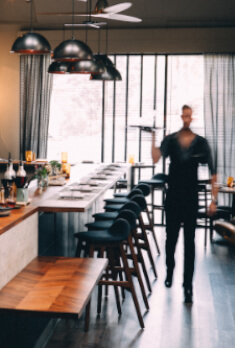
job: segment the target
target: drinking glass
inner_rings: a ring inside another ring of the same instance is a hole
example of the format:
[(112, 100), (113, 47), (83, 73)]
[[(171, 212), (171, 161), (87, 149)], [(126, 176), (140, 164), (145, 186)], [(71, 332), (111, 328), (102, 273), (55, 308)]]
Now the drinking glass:
[(33, 159), (33, 152), (31, 150), (27, 150), (26, 152), (25, 150), (25, 158), (27, 162), (31, 162)]

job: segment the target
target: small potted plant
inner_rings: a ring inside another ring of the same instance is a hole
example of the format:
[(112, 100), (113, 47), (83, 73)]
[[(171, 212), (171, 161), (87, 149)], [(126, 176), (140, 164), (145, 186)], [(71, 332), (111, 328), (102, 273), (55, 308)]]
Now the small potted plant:
[(35, 166), (35, 178), (37, 178), (38, 183), (38, 187), (41, 188), (46, 188), (48, 185), (48, 177), (51, 172), (51, 168), (49, 164), (44, 164), (46, 165)]
[(50, 176), (52, 176), (59, 175), (61, 172), (61, 167), (62, 167), (61, 163), (55, 160), (51, 160), (49, 163), (50, 167), (51, 167), (51, 171)]

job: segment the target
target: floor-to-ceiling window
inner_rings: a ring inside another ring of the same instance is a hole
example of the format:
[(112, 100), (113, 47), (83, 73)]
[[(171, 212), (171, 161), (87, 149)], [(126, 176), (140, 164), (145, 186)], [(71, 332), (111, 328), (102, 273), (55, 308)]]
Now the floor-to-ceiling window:
[[(135, 161), (151, 163), (151, 134), (142, 131), (136, 126), (140, 125), (157, 126), (157, 145), (164, 136), (180, 128), (181, 124), (180, 116), (182, 104), (190, 104), (194, 110), (194, 121), (192, 127), (199, 134), (204, 135), (203, 108), (203, 57), (199, 55), (112, 55), (110, 57), (122, 75), (122, 81), (112, 82), (90, 81), (89, 76), (77, 75), (53, 75), (53, 86), (51, 102), (48, 148), (48, 159), (59, 159), (61, 151), (69, 151), (69, 162), (80, 162), (84, 160), (90, 160), (96, 162), (128, 161), (129, 155), (134, 155)], [(162, 168), (161, 160), (158, 165), (160, 172)]]

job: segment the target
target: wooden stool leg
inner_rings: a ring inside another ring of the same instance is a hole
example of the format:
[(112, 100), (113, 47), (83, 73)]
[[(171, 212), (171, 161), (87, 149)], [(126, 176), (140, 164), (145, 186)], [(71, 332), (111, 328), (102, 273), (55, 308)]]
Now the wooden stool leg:
[(132, 235), (134, 239), (135, 246), (137, 249), (137, 258), (139, 262), (140, 262), (142, 267), (143, 273), (144, 274), (147, 286), (150, 293), (152, 292), (152, 290), (150, 282), (148, 275), (148, 274), (142, 252), (138, 242), (137, 232), (136, 228), (132, 230)]
[[(121, 268), (120, 257), (120, 253), (117, 247), (115, 250), (116, 251), (115, 254), (116, 265)], [(122, 286), (121, 289), (122, 299), (125, 300), (125, 290)], [(121, 271), (118, 273), (120, 281), (124, 281), (123, 276), (123, 272)]]
[(81, 252), (83, 248), (83, 246), (82, 241), (78, 240), (77, 247), (76, 248), (75, 257), (81, 257)]
[(160, 250), (157, 240), (154, 230), (154, 227), (153, 222), (150, 215), (148, 208), (147, 206), (146, 211), (149, 222), (150, 229), (152, 233), (153, 237), (157, 250), (157, 251), (160, 256)]
[[(97, 307), (97, 314), (100, 314), (101, 313), (102, 297), (102, 285), (98, 285), (98, 292)], [(104, 249), (102, 246), (100, 252), (100, 257), (103, 258), (104, 256)], [(106, 276), (108, 271), (106, 268)]]
[(149, 306), (145, 290), (141, 275), (140, 273), (138, 264), (137, 259), (134, 248), (132, 241), (132, 237), (130, 234), (128, 237), (128, 243), (130, 247), (131, 252), (134, 266), (134, 270), (137, 275), (137, 276), (141, 290), (143, 298), (146, 308), (147, 309), (149, 309)]
[[(108, 253), (109, 260), (111, 273), (112, 273), (112, 278), (115, 282), (117, 279), (117, 273), (115, 269), (115, 257), (113, 248), (109, 248)], [(122, 314), (120, 300), (119, 293), (117, 285), (114, 285), (114, 289), (116, 301), (116, 303), (119, 315), (121, 315)]]
[(122, 243), (120, 243), (120, 249), (121, 257), (123, 262), (124, 268), (126, 275), (128, 283), (132, 296), (137, 314), (141, 328), (144, 328), (144, 324), (140, 309), (138, 300), (136, 294), (134, 286), (132, 279), (130, 270), (128, 264), (127, 258)]
[(147, 236), (146, 231), (144, 224), (143, 219), (141, 215), (141, 213), (139, 217), (140, 226), (142, 231), (142, 235), (146, 246), (146, 250), (148, 254), (149, 259), (152, 266), (155, 277), (157, 278), (157, 273), (155, 265), (152, 254), (149, 243)]

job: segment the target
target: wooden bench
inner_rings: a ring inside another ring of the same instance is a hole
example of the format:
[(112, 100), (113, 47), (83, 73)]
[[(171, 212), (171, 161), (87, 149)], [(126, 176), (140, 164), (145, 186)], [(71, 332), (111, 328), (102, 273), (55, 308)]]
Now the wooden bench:
[(90, 301), (92, 292), (107, 265), (107, 259), (72, 258), (62, 257), (50, 257), (38, 256), (32, 261), (0, 291), (0, 312), (16, 312), (35, 315), (53, 317), (78, 319), (82, 314), (86, 307), (85, 330), (88, 332), (89, 326)]

